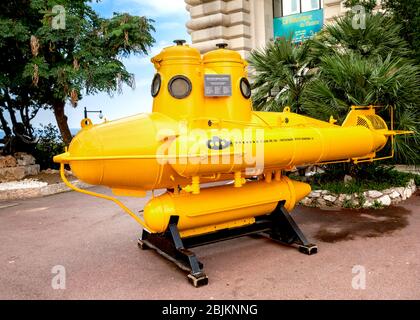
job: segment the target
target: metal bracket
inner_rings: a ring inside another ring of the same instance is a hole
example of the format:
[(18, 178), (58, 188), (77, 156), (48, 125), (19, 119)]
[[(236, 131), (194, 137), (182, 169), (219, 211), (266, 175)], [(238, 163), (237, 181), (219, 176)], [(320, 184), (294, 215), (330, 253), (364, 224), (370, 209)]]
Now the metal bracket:
[(194, 287), (204, 286), (208, 284), (208, 278), (202, 269), (204, 265), (199, 261), (194, 253), (186, 248), (185, 247), (179, 233), (178, 227), (177, 226), (179, 218), (178, 216), (171, 216), (167, 230), (162, 234), (153, 234), (143, 229), (142, 235), (138, 242), (138, 244), (141, 249), (145, 249), (149, 248), (154, 249), (160, 254), (169, 260), (173, 262), (182, 269), (190, 272), (187, 277)]
[(274, 210), (269, 217), (272, 222), (272, 227), (270, 231), (266, 234), (272, 239), (283, 244), (289, 245), (293, 244), (297, 244), (299, 247), (299, 251), (309, 255), (317, 253), (318, 250), (316, 245), (309, 242), (303, 233), (294, 220), (288, 212), (284, 207), (284, 202), (279, 202)]
[(167, 230), (163, 233), (156, 234), (143, 230), (142, 235), (138, 242), (140, 249), (146, 249), (150, 248), (155, 250), (164, 257), (173, 262), (180, 268), (185, 271), (189, 272), (187, 277), (193, 286), (198, 287), (208, 284), (208, 278), (203, 271), (203, 265), (189, 248), (195, 247), (249, 235), (260, 234), (280, 243), (288, 245), (297, 244), (300, 252), (310, 255), (317, 253), (317, 246), (308, 241), (296, 223), (284, 207), (284, 201), (278, 203), (274, 211), (270, 214), (258, 217), (252, 225), (229, 229), (225, 229), (210, 233), (186, 238), (182, 239), (177, 226), (179, 218), (178, 216), (171, 216)]

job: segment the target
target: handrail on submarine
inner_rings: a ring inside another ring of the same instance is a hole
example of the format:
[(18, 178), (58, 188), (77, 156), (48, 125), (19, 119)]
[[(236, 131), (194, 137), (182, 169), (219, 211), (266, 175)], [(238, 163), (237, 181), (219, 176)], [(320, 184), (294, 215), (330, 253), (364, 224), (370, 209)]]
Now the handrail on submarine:
[(119, 200), (111, 196), (106, 195), (94, 192), (79, 188), (74, 185), (69, 181), (65, 175), (65, 165), (62, 161), (60, 164), (60, 175), (64, 183), (71, 189), (78, 192), (89, 195), (107, 200), (112, 201), (122, 208), (122, 209), (141, 225), (144, 228), (149, 231), (150, 231), (154, 232), (146, 225), (146, 223), (133, 212)]

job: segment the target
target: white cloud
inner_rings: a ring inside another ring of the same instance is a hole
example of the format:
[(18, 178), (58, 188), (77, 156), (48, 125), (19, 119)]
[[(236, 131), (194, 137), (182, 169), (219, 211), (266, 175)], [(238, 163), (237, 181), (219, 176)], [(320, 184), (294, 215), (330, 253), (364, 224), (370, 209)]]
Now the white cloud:
[(132, 10), (136, 10), (136, 7), (141, 7), (141, 11), (144, 15), (149, 16), (164, 16), (176, 14), (186, 14), (186, 5), (184, 0), (120, 0), (119, 4), (132, 9)]

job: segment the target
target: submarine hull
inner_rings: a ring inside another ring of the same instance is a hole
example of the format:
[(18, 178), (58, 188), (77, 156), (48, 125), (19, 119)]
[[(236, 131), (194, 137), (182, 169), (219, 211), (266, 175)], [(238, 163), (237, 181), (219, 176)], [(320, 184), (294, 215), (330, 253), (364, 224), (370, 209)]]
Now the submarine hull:
[[(256, 175), (266, 172), (284, 169), (299, 165), (305, 165), (341, 159), (357, 158), (371, 154), (384, 146), (388, 139), (383, 133), (360, 126), (343, 127), (323, 122), (316, 122), (307, 117), (285, 112), (275, 114), (266, 112), (257, 114), (265, 123), (254, 122), (254, 126), (244, 125), (234, 130), (219, 128), (197, 130), (180, 125), (177, 121), (159, 113), (144, 114), (102, 124), (85, 126), (73, 140), (67, 153), (55, 157), (55, 161), (68, 163), (76, 176), (86, 183), (111, 187), (116, 195), (143, 196), (147, 190), (182, 187), (189, 184), (191, 177), (200, 176), (202, 182), (229, 180), (234, 172), (241, 172), (248, 175)], [(288, 126), (276, 127), (268, 122), (279, 122), (288, 117)], [(214, 145), (214, 140), (221, 145)]]

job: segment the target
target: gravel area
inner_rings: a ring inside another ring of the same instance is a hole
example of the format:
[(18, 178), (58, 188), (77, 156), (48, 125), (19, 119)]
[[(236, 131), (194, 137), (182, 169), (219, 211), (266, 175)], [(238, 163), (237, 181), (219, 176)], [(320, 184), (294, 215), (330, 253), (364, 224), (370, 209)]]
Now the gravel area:
[(0, 191), (23, 189), (40, 188), (48, 185), (48, 183), (46, 182), (41, 181), (33, 179), (23, 179), (25, 180), (18, 181), (14, 181), (10, 182), (0, 183)]
[[(52, 184), (61, 183), (63, 182), (58, 172), (51, 173), (47, 173), (44, 171), (35, 176), (32, 176), (31, 178), (36, 180), (48, 183), (49, 185)], [(66, 175), (69, 180), (75, 180), (78, 179), (74, 176), (67, 173)]]
[[(23, 180), (15, 181), (0, 183), (0, 191), (16, 190), (21, 189), (25, 189), (40, 188), (44, 187), (48, 185), (57, 184), (62, 182), (60, 175), (58, 172), (49, 173), (44, 171), (36, 175), (30, 177)], [(72, 175), (67, 174), (67, 178), (71, 181), (77, 180), (77, 178)]]

